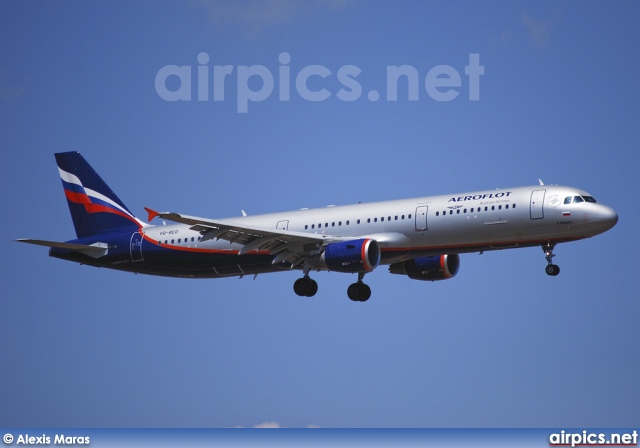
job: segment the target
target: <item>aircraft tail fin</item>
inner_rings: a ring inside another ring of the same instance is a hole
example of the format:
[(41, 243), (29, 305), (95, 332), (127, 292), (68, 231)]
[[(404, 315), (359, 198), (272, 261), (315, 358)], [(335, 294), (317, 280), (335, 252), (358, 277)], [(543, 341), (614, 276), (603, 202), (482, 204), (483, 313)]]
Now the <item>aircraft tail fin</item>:
[(55, 153), (56, 161), (75, 229), (77, 237), (81, 238), (93, 235), (122, 230), (138, 230), (143, 224), (131, 212), (88, 163), (80, 153), (76, 152)]

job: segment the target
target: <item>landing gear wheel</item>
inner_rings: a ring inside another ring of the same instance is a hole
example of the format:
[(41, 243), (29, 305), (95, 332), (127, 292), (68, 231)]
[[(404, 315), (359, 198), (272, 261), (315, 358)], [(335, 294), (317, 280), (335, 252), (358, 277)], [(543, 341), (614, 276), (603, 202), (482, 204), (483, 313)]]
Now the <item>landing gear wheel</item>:
[(361, 282), (357, 282), (350, 285), (347, 291), (348, 296), (352, 301), (359, 302), (365, 302), (370, 298), (371, 294), (371, 290), (369, 286)]
[(549, 264), (545, 269), (545, 272), (550, 276), (556, 276), (559, 274), (560, 270), (559, 266), (553, 264)]
[(318, 285), (316, 281), (312, 279), (307, 279), (309, 280), (308, 283), (309, 288), (307, 291), (307, 297), (312, 297), (317, 293), (318, 289)]
[(295, 281), (294, 286), (294, 292), (299, 296), (313, 297), (318, 291), (318, 286), (316, 281), (308, 277), (304, 277)]
[(363, 296), (361, 300), (363, 302), (367, 301), (371, 296), (371, 288), (366, 284), (362, 283), (362, 287), (364, 292)]

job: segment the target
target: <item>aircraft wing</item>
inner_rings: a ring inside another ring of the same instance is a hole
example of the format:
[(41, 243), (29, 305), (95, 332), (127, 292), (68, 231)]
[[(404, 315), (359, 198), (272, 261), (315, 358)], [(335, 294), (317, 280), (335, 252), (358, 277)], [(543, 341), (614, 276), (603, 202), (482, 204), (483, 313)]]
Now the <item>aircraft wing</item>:
[(224, 221), (219, 221), (169, 212), (160, 213), (145, 207), (149, 215), (149, 221), (157, 217), (189, 225), (191, 230), (198, 231), (202, 236), (201, 242), (213, 239), (229, 241), (231, 243), (238, 243), (243, 245), (239, 252), (239, 256), (254, 251), (266, 251), (273, 255), (277, 255), (272, 264), (288, 260), (294, 266), (302, 262), (307, 257), (319, 253), (322, 247), (333, 242), (354, 239), (330, 235), (306, 233), (280, 229), (268, 228)]

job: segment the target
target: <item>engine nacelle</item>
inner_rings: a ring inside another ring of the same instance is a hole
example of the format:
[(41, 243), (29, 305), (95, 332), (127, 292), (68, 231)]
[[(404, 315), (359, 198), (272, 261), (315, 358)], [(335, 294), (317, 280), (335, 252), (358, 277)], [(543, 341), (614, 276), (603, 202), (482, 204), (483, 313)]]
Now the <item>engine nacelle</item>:
[(418, 280), (433, 281), (447, 279), (454, 277), (458, 272), (460, 264), (460, 259), (458, 254), (449, 255), (445, 254), (444, 255), (428, 257), (419, 257), (390, 265), (389, 270), (391, 273), (405, 275), (412, 279)]
[(379, 264), (381, 256), (379, 244), (374, 239), (361, 239), (349, 241), (329, 244), (320, 257), (322, 262), (327, 269), (331, 271), (354, 273), (369, 272), (376, 268)]

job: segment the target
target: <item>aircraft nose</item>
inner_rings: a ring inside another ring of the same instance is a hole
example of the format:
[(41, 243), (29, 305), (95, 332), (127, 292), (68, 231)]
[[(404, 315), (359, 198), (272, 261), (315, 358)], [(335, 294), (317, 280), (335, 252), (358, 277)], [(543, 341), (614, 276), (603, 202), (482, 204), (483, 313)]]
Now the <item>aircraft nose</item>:
[(599, 219), (601, 224), (605, 224), (607, 228), (605, 229), (607, 230), (615, 226), (618, 221), (618, 215), (615, 210), (610, 207), (602, 205), (599, 214)]

